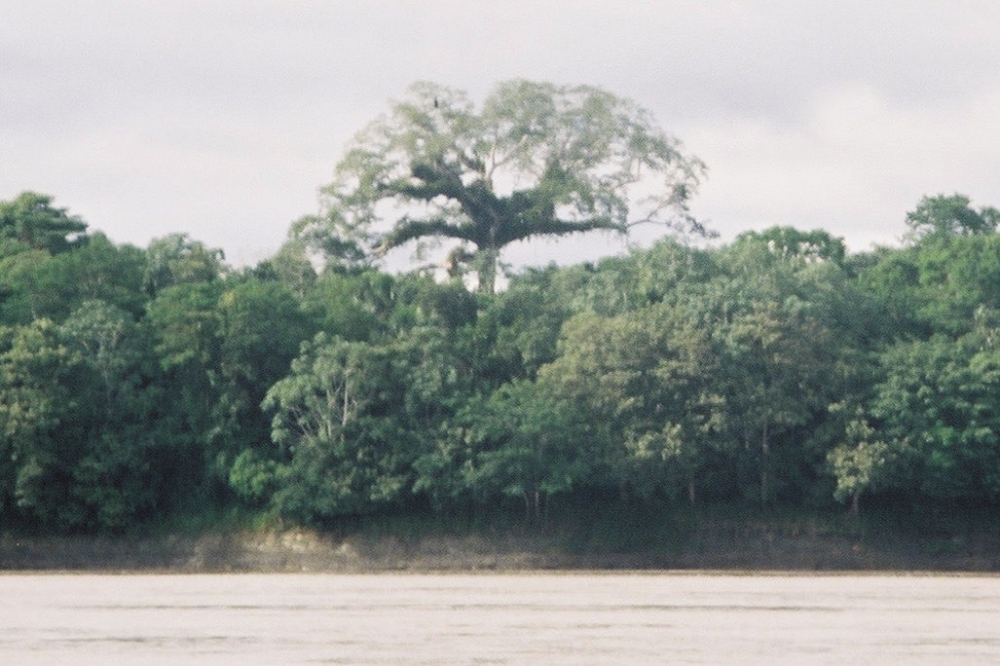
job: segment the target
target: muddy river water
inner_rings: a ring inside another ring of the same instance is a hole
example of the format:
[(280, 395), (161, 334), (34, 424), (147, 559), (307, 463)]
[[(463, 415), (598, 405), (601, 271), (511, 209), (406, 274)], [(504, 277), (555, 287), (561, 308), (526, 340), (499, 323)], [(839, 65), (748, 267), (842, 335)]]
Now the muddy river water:
[(1000, 664), (1000, 576), (756, 575), (669, 573), (527, 573), (523, 574), (223, 575), (159, 575), (13, 574), (0, 576), (0, 664), (123, 664), (147, 666), (162, 664), (641, 664)]

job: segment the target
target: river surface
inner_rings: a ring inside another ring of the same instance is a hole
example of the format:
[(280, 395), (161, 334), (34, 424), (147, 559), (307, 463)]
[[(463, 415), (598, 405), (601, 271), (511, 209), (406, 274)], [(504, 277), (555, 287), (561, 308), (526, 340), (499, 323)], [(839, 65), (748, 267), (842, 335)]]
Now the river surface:
[(0, 575), (0, 664), (84, 664), (153, 666), (160, 664), (698, 664), (914, 664), (943, 665), (1000, 663), (1000, 577), (960, 576), (633, 574), (567, 574), (323, 575)]

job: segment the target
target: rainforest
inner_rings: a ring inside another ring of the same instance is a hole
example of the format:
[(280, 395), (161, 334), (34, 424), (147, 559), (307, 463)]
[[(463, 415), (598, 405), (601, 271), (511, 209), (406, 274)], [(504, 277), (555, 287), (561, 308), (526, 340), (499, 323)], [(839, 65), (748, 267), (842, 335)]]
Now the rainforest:
[[(642, 516), (645, 523), (694, 507), (824, 511), (848, 516), (889, 509), (915, 516), (996, 511), (1000, 486), (1000, 213), (959, 194), (926, 196), (900, 215), (909, 230), (896, 246), (853, 252), (830, 232), (771, 226), (719, 243), (686, 209), (704, 167), (653, 126), (640, 109), (597, 89), (510, 82), (477, 112), (460, 93), (425, 84), (357, 139), (325, 193), (325, 213), (294, 221), (280, 251), (253, 266), (229, 266), (222, 252), (180, 232), (140, 247), (116, 243), (43, 193), (23, 192), (0, 204), (0, 515), (6, 528), (38, 534), (116, 534), (236, 514), (324, 530), (386, 516), (416, 517), (442, 524), (494, 519), (538, 528), (587, 515)], [(644, 223), (661, 214), (666, 231), (658, 242), (598, 261), (506, 270), (500, 256), (507, 244), (539, 235), (629, 232), (634, 211), (623, 194), (642, 172), (666, 174), (666, 194), (641, 210)], [(378, 258), (399, 247), (433, 238), (457, 242), (446, 262), (390, 271)], [(374, 225), (386, 200), (417, 207), (380, 233)], [(502, 191), (503, 170), (520, 170), (521, 189)]]
[(47, 532), (122, 531), (181, 513), (235, 507), (314, 527), (384, 513), (453, 516), (499, 506), (529, 522), (557, 520), (560, 506), (626, 502), (661, 507), (707, 504), (826, 507), (854, 513), (891, 501), (909, 506), (995, 506), (1000, 488), (1000, 247), (994, 209), (973, 209), (962, 195), (926, 197), (908, 215), (914, 234), (899, 246), (852, 254), (830, 233), (781, 227), (745, 233), (730, 243), (698, 246), (670, 239), (601, 262), (520, 270), (501, 291), (471, 291), (461, 280), (335, 264), (317, 268), (291, 243), (265, 262), (237, 269), (226, 265), (221, 252), (179, 233), (153, 241), (146, 249), (114, 243), (40, 194), (24, 193), (0, 205), (0, 507), (5, 523)]

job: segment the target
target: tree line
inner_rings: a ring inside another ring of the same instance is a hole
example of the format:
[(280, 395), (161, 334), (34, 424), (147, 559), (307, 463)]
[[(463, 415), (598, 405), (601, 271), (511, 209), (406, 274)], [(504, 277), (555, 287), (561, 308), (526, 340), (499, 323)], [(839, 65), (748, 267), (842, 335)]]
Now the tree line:
[(514, 502), (535, 518), (553, 497), (579, 495), (687, 502), (820, 505), (841, 501), (858, 509), (867, 495), (995, 502), (1000, 486), (1000, 243), (994, 209), (973, 210), (964, 196), (925, 198), (909, 217), (914, 236), (901, 247), (851, 254), (828, 232), (779, 228), (747, 233), (727, 245), (700, 249), (671, 239), (593, 264), (523, 270), (499, 293), (471, 292), (460, 280), (440, 281), (419, 273), (391, 274), (375, 269), (319, 269), (291, 247), (251, 268), (228, 268), (220, 252), (180, 234), (155, 240), (145, 249), (113, 243), (40, 195), (27, 193), (0, 205), (0, 507), (8, 520), (62, 530), (125, 529), (167, 513), (240, 503), (306, 523), (325, 524), (344, 516), (414, 509), (444, 512), (477, 504)]
[[(960, 195), (924, 197), (906, 217), (909, 233), (900, 245), (853, 254), (829, 232), (779, 227), (746, 233), (729, 243), (691, 243), (673, 234), (647, 248), (592, 263), (520, 270), (503, 290), (494, 288), (505, 244), (530, 236), (630, 228), (625, 192), (642, 173), (662, 171), (670, 190), (640, 217), (664, 213), (672, 230), (700, 231), (685, 210), (701, 166), (653, 127), (641, 110), (594, 89), (521, 84), (502, 86), (478, 115), (460, 94), (426, 84), (363, 135), (341, 164), (324, 214), (297, 220), (278, 253), (252, 267), (232, 268), (220, 251), (180, 233), (153, 240), (146, 248), (114, 243), (44, 195), (26, 192), (0, 204), (0, 511), (6, 523), (60, 531), (126, 530), (175, 515), (237, 505), (304, 524), (331, 525), (346, 517), (394, 512), (451, 513), (501, 504), (539, 521), (555, 501), (827, 506), (840, 503), (858, 512), (870, 501), (997, 503), (1000, 482), (1000, 213)], [(375, 261), (388, 247), (437, 237), (460, 241), (441, 270), (390, 273)], [(373, 225), (386, 198), (420, 207), (381, 231)], [(606, 119), (601, 131), (579, 137), (580, 107)], [(528, 186), (503, 191), (501, 170), (515, 166)], [(660, 157), (642, 162), (629, 149)]]

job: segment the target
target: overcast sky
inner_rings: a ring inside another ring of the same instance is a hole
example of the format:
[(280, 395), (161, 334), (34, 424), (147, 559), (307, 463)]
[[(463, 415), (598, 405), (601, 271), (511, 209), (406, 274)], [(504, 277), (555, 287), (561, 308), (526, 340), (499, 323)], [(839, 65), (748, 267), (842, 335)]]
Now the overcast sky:
[[(777, 225), (826, 229), (857, 250), (898, 242), (905, 215), (926, 194), (965, 192), (976, 205), (1000, 205), (1000, 3), (993, 0), (774, 1), (458, 0), (4, 0), (0, 5), (0, 200), (28, 189), (45, 193), (114, 240), (144, 246), (153, 238), (180, 231), (224, 251), (232, 264), (253, 264), (276, 251), (293, 219), (318, 211), (317, 189), (327, 183), (347, 141), (414, 81), (427, 80), (468, 91), (479, 101), (500, 80), (517, 78), (598, 85), (649, 108), (661, 126), (709, 165), (709, 174), (693, 204), (693, 212), (728, 239), (743, 231)], [(605, 241), (564, 245), (541, 243), (514, 259), (538, 263), (588, 258), (616, 249)]]

